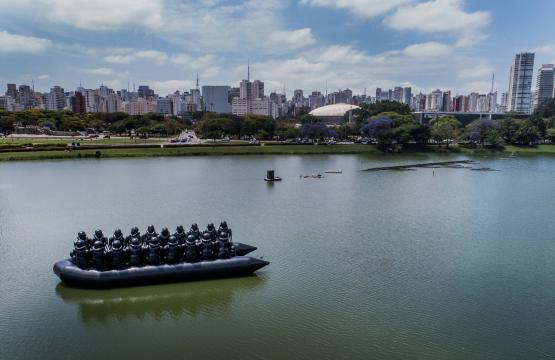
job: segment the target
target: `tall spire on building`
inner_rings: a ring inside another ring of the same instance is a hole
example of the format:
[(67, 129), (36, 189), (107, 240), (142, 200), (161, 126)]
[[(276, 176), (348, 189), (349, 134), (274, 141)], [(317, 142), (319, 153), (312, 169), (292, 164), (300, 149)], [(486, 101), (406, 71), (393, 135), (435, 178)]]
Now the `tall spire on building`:
[(199, 90), (199, 75), (197, 71), (196, 80), (196, 90)]
[(250, 59), (248, 59), (248, 63), (247, 74), (247, 80), (250, 81)]

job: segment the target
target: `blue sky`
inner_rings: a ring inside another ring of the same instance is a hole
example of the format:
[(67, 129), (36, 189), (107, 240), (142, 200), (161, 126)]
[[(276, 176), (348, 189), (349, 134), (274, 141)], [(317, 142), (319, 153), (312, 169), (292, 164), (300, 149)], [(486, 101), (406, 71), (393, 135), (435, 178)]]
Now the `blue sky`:
[(195, 76), (199, 73), (201, 85), (237, 84), (246, 74), (247, 60), (250, 59), (252, 77), (265, 81), (267, 92), (285, 87), (289, 96), (295, 88), (323, 91), (350, 88), (360, 94), (365, 87), (370, 94), (378, 87), (387, 88), (397, 85), (413, 86), (415, 90), (428, 91), (437, 87), (459, 93), (488, 91), (492, 72), (496, 73), (496, 88), (502, 92), (507, 86), (511, 57), (516, 51), (536, 51), (536, 65), (555, 62), (555, 46), (553, 18), (555, 2), (551, 0), (490, 0), (486, 1), (470, 0), (203, 0), (194, 1), (174, 0), (0, 0), (0, 90), (9, 82), (30, 83), (34, 78), (37, 90), (45, 90), (54, 85), (61, 85), (67, 90), (75, 89), (81, 81), (86, 88), (96, 88), (102, 83), (117, 89), (126, 88), (128, 83), (149, 84), (162, 95), (178, 90), (186, 90), (194, 86)]

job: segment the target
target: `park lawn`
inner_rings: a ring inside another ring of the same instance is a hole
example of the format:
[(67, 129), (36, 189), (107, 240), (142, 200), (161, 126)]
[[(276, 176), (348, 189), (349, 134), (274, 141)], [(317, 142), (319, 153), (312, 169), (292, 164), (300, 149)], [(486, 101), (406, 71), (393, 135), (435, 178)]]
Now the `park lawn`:
[(555, 144), (543, 144), (545, 145), (527, 146), (520, 146), (508, 145), (504, 147), (504, 152), (506, 152), (525, 155), (528, 154), (548, 154), (555, 155)]
[(118, 137), (107, 139), (93, 139), (76, 137), (75, 139), (69, 138), (49, 138), (27, 137), (23, 138), (16, 137), (18, 138), (0, 138), (0, 147), (16, 147), (31, 144), (40, 146), (44, 146), (48, 145), (53, 146), (64, 146), (75, 141), (79, 142), (84, 145), (95, 145), (128, 144), (151, 144), (164, 143), (169, 141), (169, 138), (162, 138), (140, 139), (138, 138), (132, 139), (125, 137)]
[(218, 146), (213, 147), (204, 145), (204, 146), (154, 148), (108, 149), (97, 150), (91, 149), (42, 151), (12, 152), (0, 153), (0, 161), (35, 160), (58, 159), (98, 158), (139, 157), (170, 156), (239, 155), (275, 155), (282, 154), (286, 155), (299, 154), (360, 154), (364, 153), (377, 154), (381, 154), (381, 151), (372, 146), (366, 145), (353, 144), (351, 145), (334, 145), (330, 146), (322, 145), (284, 145), (274, 146), (270, 145), (262, 146)]

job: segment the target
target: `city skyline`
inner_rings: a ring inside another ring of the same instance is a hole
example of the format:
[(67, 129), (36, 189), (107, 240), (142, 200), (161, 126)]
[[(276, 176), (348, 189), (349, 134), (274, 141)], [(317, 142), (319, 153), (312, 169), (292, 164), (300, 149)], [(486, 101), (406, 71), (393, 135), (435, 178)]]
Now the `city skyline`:
[[(127, 88), (127, 83), (148, 84), (161, 95), (195, 87), (195, 77), (198, 72), (203, 85), (228, 85), (238, 83), (247, 76), (247, 62), (250, 58), (252, 78), (265, 80), (267, 92), (286, 90), (288, 98), (297, 89), (325, 92), (326, 84), (329, 92), (350, 88), (355, 93), (372, 92), (376, 88), (412, 87), (412, 94), (450, 88), (454, 95), (474, 92), (488, 92), (493, 71), (496, 79), (495, 88), (500, 94), (508, 90), (510, 60), (514, 53), (533, 50), (536, 54), (535, 80), (538, 64), (555, 63), (555, 46), (549, 37), (549, 14), (555, 5), (546, 1), (522, 5), (515, 1), (491, 1), (486, 4), (476, 1), (442, 0), (420, 1), (391, 1), (385, 5), (376, 0), (331, 2), (320, 0), (248, 2), (234, 1), (120, 1), (113, 4), (107, 1), (88, 2), (55, 0), (9, 2), (0, 0), (4, 15), (0, 36), (3, 44), (0, 60), (0, 86), (10, 83), (29, 84), (34, 80), (37, 91), (46, 91), (55, 84), (71, 90), (80, 84), (92, 89), (102, 83), (114, 89)], [(38, 10), (33, 17), (26, 15), (31, 5)], [(521, 20), (517, 25), (512, 19), (517, 11)]]

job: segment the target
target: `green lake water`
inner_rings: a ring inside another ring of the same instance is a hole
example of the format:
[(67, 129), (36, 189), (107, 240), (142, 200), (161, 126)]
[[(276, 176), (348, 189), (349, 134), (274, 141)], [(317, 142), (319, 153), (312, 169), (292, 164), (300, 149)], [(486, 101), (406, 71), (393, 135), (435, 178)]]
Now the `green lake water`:
[[(0, 171), (0, 359), (341, 359), (555, 359), (555, 157), (519, 157), (512, 160), (480, 159), (481, 165), (501, 170), (492, 172), (440, 168), (411, 171), (361, 172), (363, 167), (455, 159), (460, 157), (331, 155), (330, 156), (263, 156), (163, 158), (1, 163)], [(250, 277), (100, 291), (72, 289), (62, 285), (52, 271), (53, 263), (68, 256), (78, 231), (85, 230), (89, 235), (99, 226), (107, 235), (120, 226), (126, 234), (133, 225), (144, 231), (148, 223), (174, 230), (176, 225), (218, 223), (225, 218), (233, 229), (234, 240), (260, 247), (252, 256), (262, 257), (272, 263)], [(298, 175), (342, 168), (343, 174), (329, 174), (323, 179), (301, 179)], [(270, 185), (263, 181), (267, 168), (274, 168), (284, 181)]]

